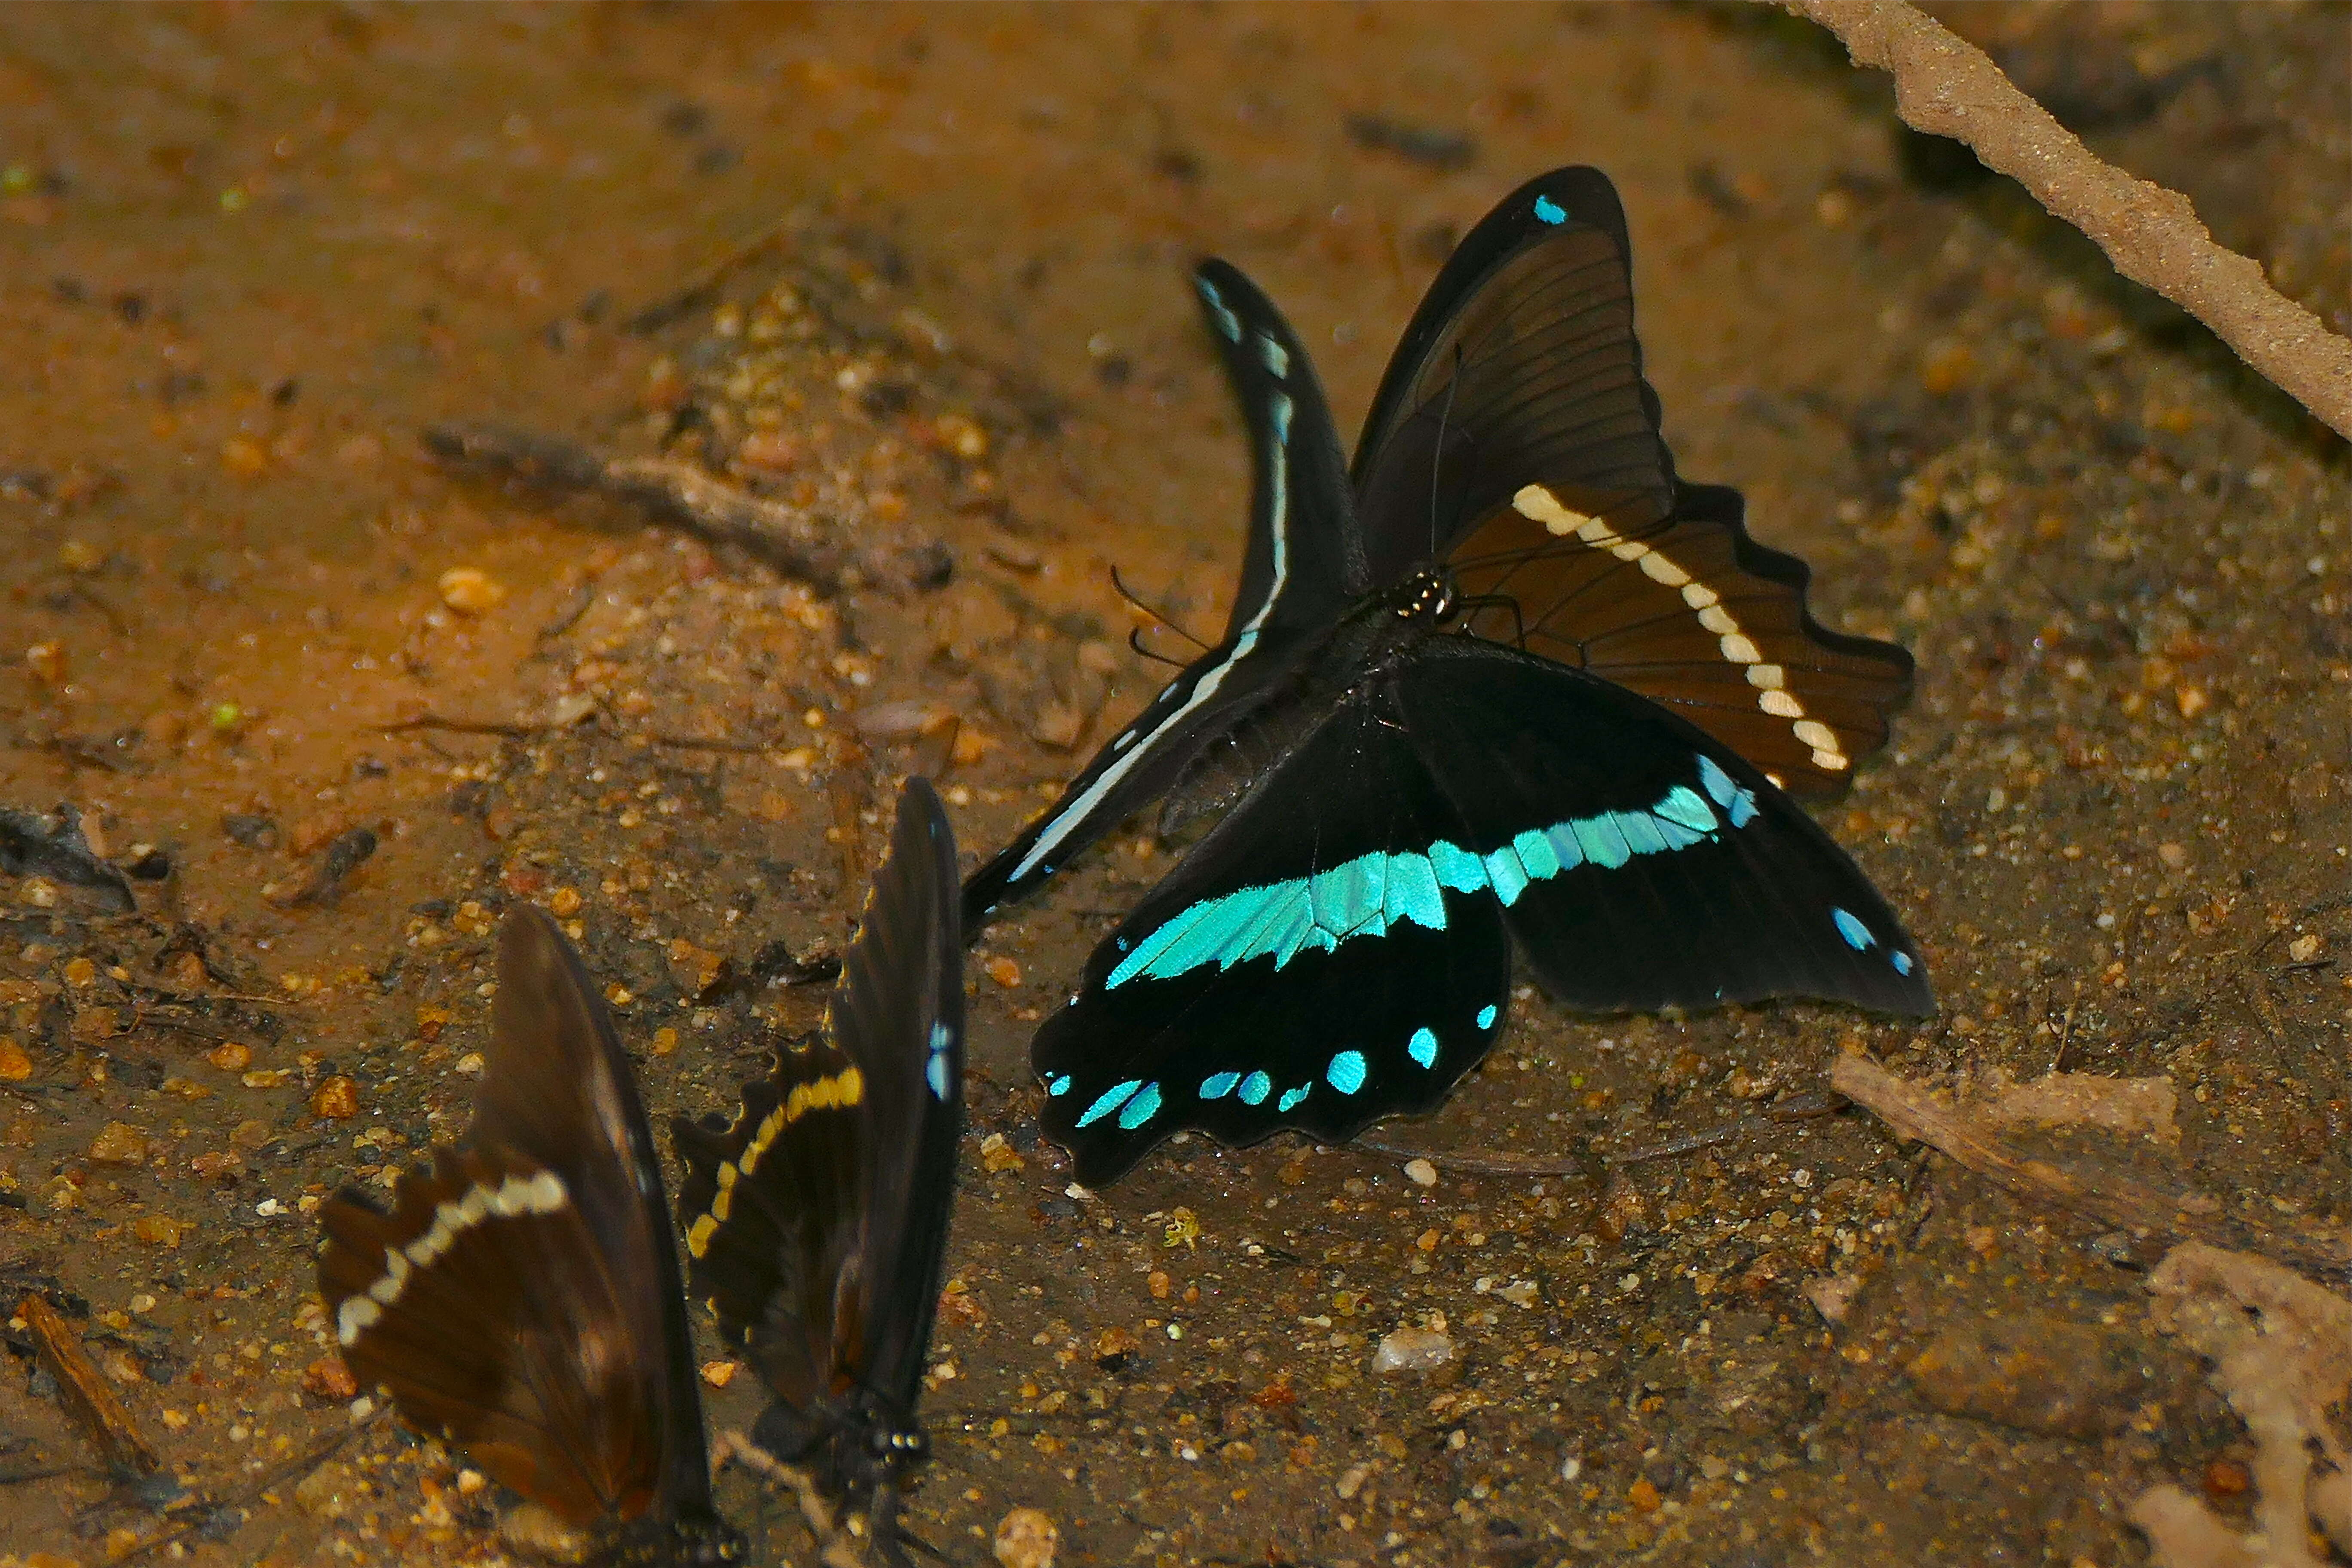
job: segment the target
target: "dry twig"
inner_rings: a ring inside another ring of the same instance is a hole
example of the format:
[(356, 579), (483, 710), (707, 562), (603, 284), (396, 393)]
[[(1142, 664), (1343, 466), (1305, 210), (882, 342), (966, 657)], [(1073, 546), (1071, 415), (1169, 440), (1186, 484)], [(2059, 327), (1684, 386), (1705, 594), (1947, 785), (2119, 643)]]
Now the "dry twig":
[(82, 1348), (73, 1330), (47, 1301), (35, 1292), (26, 1294), (17, 1310), (34, 1341), (39, 1361), (57, 1386), (58, 1401), (83, 1427), (118, 1477), (152, 1478), (163, 1469), (162, 1460)]
[(2218, 245), (2181, 194), (2132, 176), (2101, 160), (2030, 97), (2013, 85), (1991, 58), (1903, 0), (1779, 0), (1790, 11), (1837, 35), (1856, 64), (1886, 69), (1895, 78), (1897, 113), (1916, 130), (1963, 142), (1988, 166), (2018, 181), (2050, 212), (2077, 227), (2101, 247), (2116, 269), (2195, 316), (2257, 371), (2346, 438), (2352, 439), (2352, 343), (2326, 330), (2314, 314), (2272, 289), (2259, 263)]
[(2100, 1224), (2178, 1241), (2200, 1241), (2215, 1246), (2247, 1244), (2270, 1256), (2340, 1276), (2352, 1270), (2352, 1238), (2337, 1231), (2309, 1226), (2291, 1231), (2273, 1229), (2243, 1217), (2218, 1220), (2221, 1205), (2206, 1194), (2163, 1190), (2114, 1172), (2070, 1169), (2011, 1152), (1979, 1117), (1940, 1103), (1925, 1090), (1861, 1056), (1839, 1058), (1830, 1073), (1832, 1087), (1878, 1115), (1898, 1136), (1929, 1143), (1953, 1160), (2032, 1201), (2056, 1204)]

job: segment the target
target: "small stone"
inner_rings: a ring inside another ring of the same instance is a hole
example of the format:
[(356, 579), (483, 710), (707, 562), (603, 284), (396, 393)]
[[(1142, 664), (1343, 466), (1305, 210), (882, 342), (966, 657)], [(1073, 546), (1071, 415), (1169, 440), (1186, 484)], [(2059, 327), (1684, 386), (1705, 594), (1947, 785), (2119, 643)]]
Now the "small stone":
[(355, 1080), (344, 1075), (334, 1075), (322, 1079), (313, 1090), (310, 1103), (313, 1114), (325, 1119), (344, 1120), (356, 1116), (360, 1109), (358, 1086)]
[(1087, 717), (1069, 705), (1055, 702), (1043, 705), (1033, 717), (1029, 728), (1031, 737), (1047, 749), (1066, 751), (1075, 748), (1086, 731)]
[(242, 479), (254, 479), (266, 472), (269, 465), (268, 452), (259, 442), (248, 437), (239, 436), (226, 441), (221, 449), (221, 466), (230, 476)]
[(1049, 1516), (1035, 1508), (1017, 1507), (1009, 1510), (998, 1523), (992, 1544), (992, 1554), (1003, 1568), (1052, 1568), (1059, 1545), (1058, 1529)]
[(1645, 1476), (1635, 1479), (1627, 1489), (1627, 1500), (1636, 1511), (1643, 1513), (1656, 1512), (1662, 1505), (1663, 1498), (1657, 1488)]
[(25, 649), (24, 658), (27, 670), (36, 679), (49, 685), (62, 685), (67, 676), (67, 664), (62, 646), (55, 641), (32, 644)]
[(239, 1041), (224, 1041), (205, 1055), (207, 1061), (215, 1068), (225, 1072), (242, 1074), (250, 1068), (253, 1057), (250, 1047)]
[(997, 956), (988, 960), (984, 965), (985, 971), (991, 979), (1001, 987), (1011, 989), (1021, 984), (1022, 973), (1019, 964), (1010, 957)]
[(583, 905), (582, 895), (572, 887), (562, 887), (553, 890), (546, 903), (551, 912), (561, 919), (571, 919), (578, 914)]
[(1844, 1321), (1864, 1283), (1860, 1276), (1851, 1273), (1813, 1278), (1801, 1286), (1801, 1291), (1829, 1323), (1839, 1323)]
[(87, 957), (75, 957), (63, 966), (62, 976), (68, 985), (77, 988), (85, 988), (94, 984), (97, 973), (95, 963)]
[(701, 1364), (699, 1373), (704, 1383), (712, 1389), (722, 1389), (728, 1386), (740, 1369), (740, 1363), (730, 1360), (713, 1360)]
[(53, 909), (59, 900), (57, 887), (46, 878), (31, 877), (24, 879), (19, 885), (17, 897), (20, 902), (27, 907), (38, 909)]
[(13, 1037), (0, 1036), (0, 1081), (22, 1082), (31, 1078), (35, 1068), (31, 1059), (20, 1043)]
[(1342, 1473), (1334, 1483), (1334, 1496), (1344, 1501), (1355, 1500), (1371, 1473), (1369, 1465), (1359, 1464), (1351, 1467)]
[(481, 615), (498, 607), (509, 595), (505, 585), (478, 568), (457, 566), (443, 573), (438, 581), (438, 588), (444, 603), (453, 609), (467, 615)]
[(145, 1245), (165, 1247), (176, 1247), (192, 1227), (170, 1216), (158, 1214), (143, 1215), (133, 1222), (131, 1228), (134, 1238)]
[(190, 1160), (191, 1172), (202, 1180), (229, 1182), (241, 1175), (246, 1169), (245, 1163), (240, 1155), (231, 1150), (201, 1153)]
[(1438, 1172), (1433, 1163), (1424, 1158), (1416, 1158), (1408, 1162), (1403, 1168), (1403, 1173), (1413, 1184), (1425, 1188), (1434, 1187), (1438, 1179)]
[(1107, 1371), (1118, 1371), (1141, 1349), (1141, 1342), (1134, 1333), (1125, 1328), (1114, 1325), (1101, 1330), (1095, 1340), (1094, 1358), (1097, 1365)]
[(149, 1152), (149, 1143), (143, 1130), (123, 1122), (111, 1121), (92, 1139), (87, 1156), (95, 1163), (110, 1164), (133, 1165), (144, 1163)]
[(2179, 843), (2168, 841), (2158, 846), (2158, 858), (2168, 869), (2181, 869), (2187, 863), (2188, 856), (2185, 847)]
[(315, 1398), (342, 1402), (356, 1396), (359, 1391), (355, 1376), (339, 1355), (329, 1355), (314, 1361), (306, 1368), (301, 1382), (302, 1390)]
[(236, 1125), (230, 1133), (230, 1142), (240, 1150), (257, 1150), (270, 1142), (272, 1134), (267, 1123), (257, 1119), (247, 1119)]
[(2321, 950), (2321, 938), (2316, 934), (2305, 934), (2296, 938), (2289, 943), (2288, 953), (2291, 963), (2306, 963), (2315, 961)]
[(1456, 1352), (1451, 1337), (1441, 1331), (1425, 1328), (1402, 1327), (1382, 1337), (1370, 1361), (1370, 1371), (1377, 1375), (1435, 1370), (1453, 1361)]

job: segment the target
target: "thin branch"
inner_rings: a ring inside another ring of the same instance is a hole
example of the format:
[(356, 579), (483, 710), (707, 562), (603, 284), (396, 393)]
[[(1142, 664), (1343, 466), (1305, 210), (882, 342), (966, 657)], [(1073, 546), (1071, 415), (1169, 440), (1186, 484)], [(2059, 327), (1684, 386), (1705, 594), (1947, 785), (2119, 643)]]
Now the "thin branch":
[(1927, 1142), (1957, 1163), (2033, 1202), (2054, 1203), (2096, 1223), (2165, 1237), (2232, 1247), (2247, 1245), (2273, 1258), (2340, 1276), (2352, 1270), (2352, 1237), (2331, 1228), (2307, 1225), (2294, 1231), (2276, 1230), (2242, 1217), (2215, 1218), (2222, 1205), (2206, 1194), (2159, 1189), (2120, 1173), (2091, 1168), (2068, 1168), (2012, 1153), (1979, 1117), (1939, 1102), (1924, 1089), (1861, 1056), (1843, 1056), (1832, 1067), (1832, 1087), (1880, 1117), (1898, 1137)]
[(2215, 243), (2186, 196), (2106, 164), (2011, 80), (1989, 57), (1903, 0), (1778, 0), (1787, 10), (1826, 27), (1844, 44), (1853, 62), (1892, 73), (1899, 116), (1916, 131), (1960, 141), (1989, 167), (2019, 182), (2044, 207), (2095, 241), (2120, 273), (2169, 300), (2206, 325), (2244, 361), (2339, 434), (2352, 440), (2352, 342), (2329, 331), (2313, 313), (2271, 289), (2260, 264)]

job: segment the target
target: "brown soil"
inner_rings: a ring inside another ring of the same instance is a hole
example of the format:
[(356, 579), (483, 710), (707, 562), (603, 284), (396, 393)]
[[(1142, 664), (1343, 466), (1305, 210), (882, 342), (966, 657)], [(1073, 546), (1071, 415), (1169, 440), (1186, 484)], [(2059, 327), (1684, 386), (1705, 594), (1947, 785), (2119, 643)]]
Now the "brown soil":
[[(520, 897), (566, 912), (617, 1000), (656, 1115), (723, 1108), (773, 1033), (813, 1027), (823, 989), (767, 981), (842, 937), (893, 774), (940, 773), (969, 861), (1002, 841), (1155, 685), (1108, 567), (1181, 623), (1213, 624), (1236, 565), (1245, 455), (1182, 272), (1212, 250), (1244, 265), (1294, 316), (1346, 422), (1450, 239), (1519, 178), (1567, 160), (1607, 169), (1630, 210), (1645, 345), (1683, 471), (1743, 486), (1759, 534), (1812, 562), (1822, 617), (1914, 648), (1920, 687), (1889, 751), (1826, 816), (1921, 939), (1944, 1008), (1924, 1029), (1811, 1005), (1584, 1021), (1532, 1000), (1484, 1070), (1391, 1145), (1562, 1160), (1565, 1174), (1408, 1179), (1393, 1153), (1173, 1144), (1110, 1192), (1079, 1196), (1035, 1127), (1025, 1042), (1106, 927), (1168, 859), (1125, 834), (986, 934), (974, 956), (972, 1123), (928, 1412), (940, 1456), (912, 1510), (918, 1532), (969, 1562), (1016, 1504), (1056, 1521), (1066, 1563), (2140, 1563), (2129, 1499), (2170, 1479), (2242, 1513), (2245, 1436), (2188, 1359), (2147, 1328), (2142, 1250), (1897, 1143), (1860, 1114), (1761, 1117), (1856, 1045), (1912, 1077), (2168, 1076), (2179, 1091), (2179, 1143), (2052, 1134), (2036, 1150), (2201, 1190), (2273, 1227), (2344, 1215), (2352, 1182), (2352, 494), (2343, 450), (2002, 186), (1893, 132), (1881, 89), (1774, 13), (1675, 8), (338, 8), (12, 6), (0, 53), (0, 806), (79, 809), (94, 847), (121, 864), (155, 846), (131, 915), (56, 877), (0, 879), (0, 1287), (48, 1293), (174, 1472), (230, 1508), (184, 1549), (215, 1563), (472, 1561), (497, 1550), (446, 1458), (378, 1424), (314, 1472), (290, 1462), (345, 1424), (310, 1291), (311, 1207), (341, 1181), (380, 1182), (464, 1123), (497, 910)], [(2219, 232), (2340, 329), (2351, 324), (2352, 61), (2328, 7), (1954, 10), (2113, 157), (2189, 192)], [(439, 465), (419, 438), (436, 420), (482, 421), (717, 470), (887, 559), (953, 565), (821, 597), (746, 552)], [(0, 1380), (0, 1471), (69, 1470), (0, 1489), (0, 1561), (99, 1563), (160, 1521), (106, 1478), (12, 1329)], [(779, 1554), (811, 1558), (793, 1510), (731, 1471), (721, 1500)], [(1440, 1373), (1375, 1377), (1381, 1337), (1440, 1322), (1459, 1354)], [(2066, 1386), (2019, 1399), (1969, 1369), (2016, 1352)], [(1369, 144), (1351, 115), (1442, 135), (1416, 158)], [(1696, 1152), (1612, 1168), (1605, 1157), (1730, 1127)], [(749, 1376), (710, 1395), (720, 1426), (755, 1413)], [(357, 827), (379, 847), (341, 879), (320, 869)], [(631, 317), (709, 277), (656, 327)]]

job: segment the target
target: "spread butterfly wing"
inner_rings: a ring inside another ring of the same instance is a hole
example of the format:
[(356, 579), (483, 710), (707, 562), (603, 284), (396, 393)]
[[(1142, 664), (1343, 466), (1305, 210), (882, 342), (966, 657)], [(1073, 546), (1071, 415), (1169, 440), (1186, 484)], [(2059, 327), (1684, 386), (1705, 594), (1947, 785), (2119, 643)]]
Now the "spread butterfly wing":
[(1804, 609), (1805, 566), (1748, 538), (1738, 491), (1677, 480), (1634, 331), (1628, 236), (1614, 188), (1595, 170), (1570, 167), (1529, 181), (1481, 221), (1438, 275), (1392, 359), (1360, 442), (1352, 475), (1375, 580), (1385, 581), (1421, 560), (1444, 559), (1465, 596), (1508, 599), (1473, 609), (1469, 629), (1593, 672), (1673, 708), (1799, 794), (1833, 794), (1849, 783), (1853, 763), (1885, 742), (1888, 713), (1908, 695), (1912, 662), (1899, 647), (1823, 631)]
[(1255, 477), (1251, 522), (1242, 577), (1223, 639), (1171, 681), (1140, 715), (1103, 747), (1051, 806), (969, 879), (962, 895), (962, 927), (975, 931), (995, 908), (1027, 893), (1130, 813), (1166, 789), (1208, 741), (1222, 733), (1286, 673), (1303, 647), (1369, 582), (1350, 518), (1344, 463), (1328, 405), (1303, 347), (1271, 302), (1237, 269), (1213, 259), (1197, 269), (1195, 284), (1212, 335), (1249, 428)]
[(1642, 1009), (1798, 995), (1836, 1000), (1906, 1016), (1932, 1012), (1933, 997), (1916, 945), (1866, 878), (1810, 816), (1738, 756), (1693, 726), (1608, 683), (1517, 651), (1467, 637), (1436, 637), (1423, 645), (1397, 679), (1402, 717), (1479, 858), (1460, 879), (1500, 900), (1508, 929), (1551, 995), (1587, 1009)]
[(1507, 1005), (1508, 953), (1498, 906), (1489, 895), (1448, 891), (1439, 868), (1465, 830), (1414, 751), (1388, 697), (1379, 690), (1341, 708), (1244, 796), (1096, 951), (1072, 999), (1035, 1036), (1032, 1064), (1047, 1089), (1044, 1129), (1074, 1153), (1079, 1181), (1108, 1183), (1176, 1130), (1193, 1127), (1238, 1145), (1289, 1127), (1337, 1142), (1384, 1114), (1431, 1108), (1489, 1047)]
[(585, 970), (548, 916), (526, 908), (509, 917), (501, 932), (492, 1039), (467, 1144), (402, 1180), (390, 1214), (348, 1187), (322, 1206), (321, 1285), (347, 1358), (362, 1379), (388, 1385), (409, 1420), (448, 1436), (500, 1480), (580, 1522), (632, 1521), (699, 1528), (711, 1515), (698, 1398), (658, 1164), (627, 1062)]
[(943, 1266), (961, 1122), (964, 1019), (955, 844), (943, 807), (929, 782), (916, 778), (902, 793), (888, 859), (877, 874), (858, 938), (848, 953), (829, 1015), (829, 1033), (866, 1079), (866, 1168), (859, 1245), (864, 1384), (911, 1414), (920, 1384)]
[(1541, 479), (1570, 502), (1635, 536), (1666, 516), (1675, 493), (1672, 461), (1660, 434), (1659, 401), (1644, 380), (1633, 327), (1629, 252), (1622, 210), (1608, 179), (1591, 168), (1566, 168), (1532, 180), (1498, 204), (1461, 243), (1430, 288), (1392, 355), (1360, 437), (1350, 477), (1372, 583), (1393, 583), (1417, 565), (1446, 558), (1464, 536), (1530, 481)]

